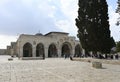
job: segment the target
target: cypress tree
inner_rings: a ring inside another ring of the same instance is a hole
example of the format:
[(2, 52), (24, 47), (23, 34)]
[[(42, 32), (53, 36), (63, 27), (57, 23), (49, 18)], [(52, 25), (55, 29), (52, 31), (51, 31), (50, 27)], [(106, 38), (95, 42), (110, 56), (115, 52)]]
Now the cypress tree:
[[(118, 2), (118, 8), (117, 6), (116, 13), (118, 13), (120, 16), (120, 0), (118, 0), (117, 4)], [(120, 23), (120, 17), (119, 17), (117, 22), (116, 25), (119, 25)]]
[(87, 19), (86, 21), (87, 18), (86, 15), (87, 17), (86, 12), (87, 7), (86, 9), (87, 5), (88, 7), (87, 2), (89, 0), (79, 0), (79, 5), (78, 3), (79, 7), (78, 14), (79, 14), (77, 19), (76, 20), (76, 25), (78, 28), (78, 35), (77, 35), (81, 42), (83, 48), (86, 50), (88, 49), (87, 40), (86, 38), (87, 34), (86, 28), (87, 26), (86, 27), (87, 23), (86, 25), (87, 21), (86, 23)]
[(79, 4), (78, 2), (79, 7), (78, 14), (78, 18), (76, 18), (76, 25), (78, 28), (78, 38), (79, 38), (83, 48), (88, 51), (98, 52), (97, 51), (104, 53), (109, 53), (114, 44), (114, 42), (113, 38), (110, 37), (109, 23), (108, 18), (109, 20), (108, 15), (108, 6), (106, 0), (79, 0)]

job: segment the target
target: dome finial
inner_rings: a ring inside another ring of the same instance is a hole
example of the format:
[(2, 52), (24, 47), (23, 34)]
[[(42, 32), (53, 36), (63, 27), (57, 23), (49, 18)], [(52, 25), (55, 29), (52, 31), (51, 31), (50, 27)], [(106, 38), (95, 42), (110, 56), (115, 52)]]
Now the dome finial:
[(38, 33), (34, 34), (37, 35), (43, 35), (40, 31), (39, 29)]

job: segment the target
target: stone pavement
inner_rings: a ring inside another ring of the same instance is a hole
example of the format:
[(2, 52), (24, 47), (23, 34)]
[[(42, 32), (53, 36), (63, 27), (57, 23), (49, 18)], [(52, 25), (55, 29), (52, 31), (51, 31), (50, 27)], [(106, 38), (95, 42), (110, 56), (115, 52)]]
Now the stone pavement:
[(92, 64), (87, 62), (71, 61), (69, 59), (59, 58), (47, 58), (44, 60), (19, 60), (16, 58), (15, 57), (13, 61), (8, 61), (8, 60), (4, 58), (0, 60), (0, 82), (119, 82), (120, 80), (120, 65), (103, 64), (103, 69), (98, 69), (92, 68)]

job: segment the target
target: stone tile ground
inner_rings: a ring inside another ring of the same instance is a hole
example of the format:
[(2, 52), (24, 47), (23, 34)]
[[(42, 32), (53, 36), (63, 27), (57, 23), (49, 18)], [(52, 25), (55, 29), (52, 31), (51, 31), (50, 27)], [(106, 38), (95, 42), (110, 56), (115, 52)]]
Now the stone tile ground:
[(68, 60), (70, 59), (56, 58), (47, 58), (44, 60), (19, 60), (16, 58), (15, 57), (13, 61), (8, 61), (7, 58), (9, 57), (0, 57), (0, 82), (119, 82), (120, 80), (120, 65), (103, 64), (103, 69), (98, 69), (92, 68), (92, 64), (87, 62), (73, 61)]

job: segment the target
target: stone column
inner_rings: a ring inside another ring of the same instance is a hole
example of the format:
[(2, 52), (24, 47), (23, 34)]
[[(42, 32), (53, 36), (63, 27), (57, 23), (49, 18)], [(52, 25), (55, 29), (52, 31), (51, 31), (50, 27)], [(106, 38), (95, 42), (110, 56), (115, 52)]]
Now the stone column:
[(19, 47), (19, 52), (18, 50), (19, 54), (19, 57), (23, 57), (23, 48), (21, 47)]
[(36, 57), (36, 46), (33, 46), (32, 53), (32, 57)]
[(22, 41), (18, 41), (18, 56), (19, 58), (23, 57), (23, 46), (21, 42)]
[(73, 48), (72, 51), (71, 55), (74, 56), (75, 52), (75, 50)]
[(45, 48), (45, 57), (48, 57), (48, 48)]
[(58, 49), (58, 57), (61, 57), (61, 49)]

